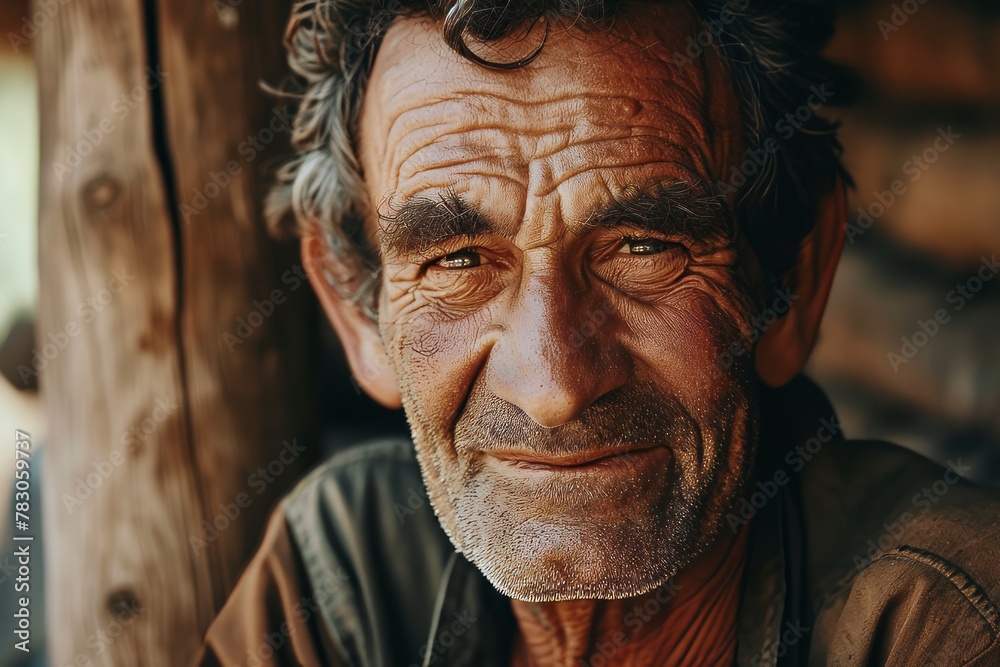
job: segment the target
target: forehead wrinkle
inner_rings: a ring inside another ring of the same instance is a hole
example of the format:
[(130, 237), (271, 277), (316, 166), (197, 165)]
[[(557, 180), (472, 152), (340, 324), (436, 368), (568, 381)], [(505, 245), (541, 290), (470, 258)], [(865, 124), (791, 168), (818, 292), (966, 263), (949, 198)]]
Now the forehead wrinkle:
[(424, 135), (419, 142), (405, 142), (398, 145), (390, 164), (390, 172), (396, 180), (406, 181), (419, 175), (423, 172), (449, 167), (455, 167), (474, 162), (494, 166), (498, 172), (512, 175), (524, 173), (524, 162), (515, 146), (516, 139), (496, 130), (487, 128), (476, 128), (469, 131), (456, 131), (434, 136)]
[[(424, 172), (477, 162), (480, 169), (497, 173), (516, 174), (519, 180), (528, 180), (523, 173), (530, 166), (531, 193), (541, 195), (551, 192), (562, 181), (584, 170), (629, 166), (660, 161), (687, 163), (689, 170), (701, 172), (700, 177), (710, 176), (710, 168), (702, 141), (691, 147), (674, 140), (673, 136), (702, 134), (679, 113), (666, 116), (681, 128), (664, 129), (653, 125), (631, 126), (623, 125), (613, 118), (608, 121), (601, 119), (588, 123), (559, 123), (559, 132), (517, 132), (501, 126), (458, 128), (443, 132), (421, 130), (400, 142), (394, 155), (390, 172), (393, 187)], [(412, 169), (406, 169), (409, 162), (416, 162)]]
[(706, 158), (696, 151), (665, 138), (642, 135), (627, 139), (574, 146), (541, 159), (530, 162), (529, 193), (534, 196), (545, 196), (580, 174), (595, 171), (617, 171), (622, 177), (631, 170), (648, 171), (666, 166), (690, 175), (693, 180), (703, 181), (707, 175)]
[(511, 167), (510, 162), (500, 158), (483, 158), (471, 156), (468, 157), (457, 157), (448, 161), (437, 160), (432, 163), (421, 167), (408, 177), (404, 177), (402, 187), (396, 185), (395, 190), (406, 196), (410, 196), (418, 190), (425, 190), (437, 182), (445, 182), (457, 187), (462, 181), (472, 177), (503, 180), (524, 190), (527, 186), (527, 171)]
[(456, 130), (443, 133), (424, 134), (415, 146), (406, 140), (399, 144), (389, 170), (404, 181), (426, 171), (477, 163), (494, 168), (486, 170), (509, 175), (516, 174), (521, 181), (527, 182), (527, 160), (542, 160), (556, 157), (567, 150), (597, 145), (602, 142), (635, 140), (640, 142), (650, 138), (657, 138), (683, 152), (685, 148), (670, 140), (659, 128), (651, 126), (632, 127), (614, 123), (594, 123), (590, 124), (569, 124), (559, 132), (520, 134), (515, 136), (499, 127), (476, 127), (470, 130)]
[(545, 196), (580, 174), (593, 171), (625, 172), (631, 169), (649, 170), (665, 166), (678, 170), (692, 181), (712, 181), (714, 171), (709, 157), (705, 152), (709, 147), (702, 145), (689, 146), (664, 136), (641, 134), (624, 139), (593, 142), (581, 142), (532, 160), (529, 164), (528, 192), (533, 196)]
[[(652, 29), (646, 20), (636, 24), (642, 40), (602, 33), (574, 34), (551, 40), (537, 61), (511, 73), (487, 70), (456, 55), (441, 41), (439, 26), (428, 23), (429, 30), (417, 40), (396, 40), (392, 50), (383, 49), (377, 58), (389, 63), (373, 71), (369, 92), (373, 99), (366, 110), (370, 129), (381, 128), (369, 143), (369, 161), (368, 179), (378, 188), (410, 192), (453, 186), (492, 198), (499, 188), (502, 201), (527, 212), (528, 165), (544, 157), (552, 161), (548, 168), (535, 167), (552, 182), (531, 191), (545, 198), (558, 195), (563, 183), (576, 184), (588, 174), (613, 184), (627, 184), (632, 175), (674, 174), (682, 180), (709, 180), (715, 166), (710, 162), (718, 154), (706, 110), (716, 99), (708, 95), (709, 74), (699, 71), (699, 63), (679, 68), (670, 60), (671, 44), (679, 48), (695, 23), (671, 20)], [(608, 141), (604, 149), (626, 140), (636, 141), (612, 161), (585, 156), (577, 162), (573, 160), (600, 144), (600, 140)], [(572, 208), (586, 208), (594, 197), (567, 191), (560, 201)], [(448, 138), (454, 135), (471, 145), (460, 149)], [(650, 138), (663, 142), (652, 151)], [(424, 41), (417, 50), (406, 42)], [(525, 174), (515, 173), (522, 162)]]
[(561, 196), (557, 191), (543, 197), (529, 197), (526, 206), (522, 224), (515, 239), (526, 251), (546, 247), (554, 247), (562, 238), (566, 236), (567, 230), (561, 210)]
[[(402, 198), (409, 198), (433, 190), (453, 189), (460, 194), (464, 195), (481, 190), (490, 190), (492, 186), (503, 185), (517, 189), (517, 197), (524, 198), (525, 183), (507, 174), (476, 171), (452, 171), (447, 169), (425, 171), (405, 185), (390, 192)], [(461, 175), (466, 178), (454, 178)]]
[[(528, 160), (546, 158), (566, 149), (604, 141), (629, 138), (635, 136), (665, 136), (663, 132), (654, 126), (632, 126), (611, 122), (568, 122), (552, 130), (539, 130), (528, 127), (512, 128), (507, 126), (479, 124), (471, 127), (458, 127), (442, 132), (421, 130), (405, 137), (397, 144), (389, 170), (405, 179), (426, 168), (446, 166), (448, 162), (464, 152), (470, 157), (494, 158), (507, 161), (507, 168), (515, 170), (523, 167)], [(418, 160), (417, 168), (406, 171), (407, 163)], [(447, 156), (443, 160), (433, 155), (436, 150)]]
[[(473, 134), (494, 130), (489, 136), (496, 151), (505, 151), (517, 158), (514, 146), (518, 139), (535, 138), (534, 145), (521, 150), (527, 160), (600, 138), (642, 134), (671, 137), (675, 145), (693, 158), (693, 165), (707, 176), (712, 170), (708, 156), (712, 155), (708, 130), (704, 125), (704, 104), (698, 99), (697, 84), (688, 81), (689, 75), (675, 77), (668, 90), (639, 99), (621, 94), (592, 93), (558, 94), (536, 99), (519, 99), (491, 90), (473, 90), (461, 87), (447, 94), (432, 95), (430, 101), (407, 98), (408, 105), (400, 109), (389, 109), (389, 144), (393, 153), (388, 174), (395, 188), (405, 162), (423, 149), (452, 135), (463, 135), (469, 144), (482, 143), (471, 139)], [(681, 141), (697, 144), (684, 151)], [(455, 119), (447, 122), (439, 122), (441, 117)], [(478, 146), (477, 150), (488, 153), (489, 149)], [(430, 87), (450, 84), (438, 82)]]
[[(540, 100), (518, 99), (486, 91), (449, 90), (427, 99), (407, 97), (408, 104), (400, 108), (388, 107), (386, 141), (390, 146), (405, 143), (411, 137), (432, 133), (437, 128), (446, 128), (443, 134), (467, 131), (472, 128), (513, 130), (524, 134), (541, 135), (565, 130), (581, 124), (600, 124), (599, 119), (615, 119), (620, 125), (638, 115), (643, 106), (643, 101), (621, 95), (566, 93)], [(432, 88), (434, 84), (423, 84), (424, 91)], [(444, 87), (450, 84), (438, 82)], [(441, 118), (452, 119), (443, 122)]]

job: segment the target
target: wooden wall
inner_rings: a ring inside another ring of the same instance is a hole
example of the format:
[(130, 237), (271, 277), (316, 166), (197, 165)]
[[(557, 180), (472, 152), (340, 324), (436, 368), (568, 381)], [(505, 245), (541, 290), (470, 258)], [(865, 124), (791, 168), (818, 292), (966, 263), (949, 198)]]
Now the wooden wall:
[[(183, 666), (255, 548), (268, 511), (314, 459), (314, 428), (310, 421), (309, 322), (314, 312), (307, 285), (298, 280), (297, 244), (271, 241), (264, 230), (260, 204), (267, 182), (262, 174), (269, 159), (286, 148), (270, 100), (259, 90), (259, 81), (278, 82), (285, 61), (280, 38), (289, 2), (268, 0), (35, 0), (33, 12), (57, 7), (32, 41), (39, 74), (41, 117), (39, 350), (51, 343), (39, 378), (50, 423), (44, 482), (47, 604), (51, 664)], [(276, 465), (285, 442), (308, 448)], [(111, 641), (99, 652), (91, 638), (102, 630)]]

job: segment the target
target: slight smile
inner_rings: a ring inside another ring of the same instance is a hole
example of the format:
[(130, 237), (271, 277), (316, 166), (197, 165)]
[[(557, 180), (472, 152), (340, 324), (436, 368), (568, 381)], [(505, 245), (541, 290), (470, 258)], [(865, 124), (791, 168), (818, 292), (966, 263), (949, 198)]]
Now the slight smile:
[(571, 472), (608, 467), (619, 467), (646, 458), (656, 450), (663, 449), (663, 445), (640, 445), (632, 447), (594, 450), (593, 451), (543, 455), (536, 452), (507, 450), (485, 452), (488, 456), (509, 467), (532, 471), (563, 472)]

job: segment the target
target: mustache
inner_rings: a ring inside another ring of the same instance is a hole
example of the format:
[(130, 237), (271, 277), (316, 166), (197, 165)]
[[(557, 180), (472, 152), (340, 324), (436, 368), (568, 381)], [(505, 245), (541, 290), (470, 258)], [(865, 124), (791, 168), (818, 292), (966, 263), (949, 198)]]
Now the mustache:
[(635, 447), (677, 442), (682, 439), (687, 440), (697, 432), (697, 424), (677, 400), (648, 383), (636, 383), (620, 387), (602, 396), (589, 406), (575, 420), (553, 428), (542, 427), (519, 407), (485, 390), (474, 389), (455, 425), (453, 442), (457, 450), (501, 451), (506, 450), (527, 450), (550, 455), (583, 453), (600, 448)]

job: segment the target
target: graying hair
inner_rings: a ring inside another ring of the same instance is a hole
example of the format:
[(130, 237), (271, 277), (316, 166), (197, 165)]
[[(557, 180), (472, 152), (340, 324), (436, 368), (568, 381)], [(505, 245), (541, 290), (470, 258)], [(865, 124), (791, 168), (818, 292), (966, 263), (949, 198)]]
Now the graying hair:
[[(428, 16), (440, 22), (445, 40), (454, 50), (486, 67), (520, 67), (530, 61), (538, 51), (515, 63), (492, 63), (473, 54), (465, 39), (494, 40), (538, 19), (568, 20), (585, 29), (599, 29), (622, 8), (617, 0), (302, 0), (294, 5), (285, 36), (291, 76), (280, 92), (294, 111), (291, 142), (296, 154), (280, 167), (267, 202), (267, 215), (272, 228), (280, 232), (320, 233), (326, 238), (342, 278), (335, 285), (343, 297), (355, 301), (370, 318), (377, 319), (379, 256), (365, 238), (364, 219), (369, 214), (355, 142), (359, 111), (375, 55), (388, 26), (400, 16)], [(776, 136), (782, 117), (804, 104), (813, 85), (832, 89), (834, 104), (847, 102), (854, 92), (845, 73), (817, 54), (832, 32), (834, 15), (831, 0), (684, 0), (690, 2), (706, 28), (698, 36), (719, 50), (729, 62), (742, 108), (746, 149), (761, 152)], [(764, 163), (737, 188), (737, 216), (761, 262), (768, 284), (778, 284), (792, 265), (802, 241), (814, 225), (821, 197), (833, 189), (837, 178), (850, 182), (840, 163), (835, 125), (813, 113), (790, 140), (780, 142), (780, 150), (764, 150)]]

